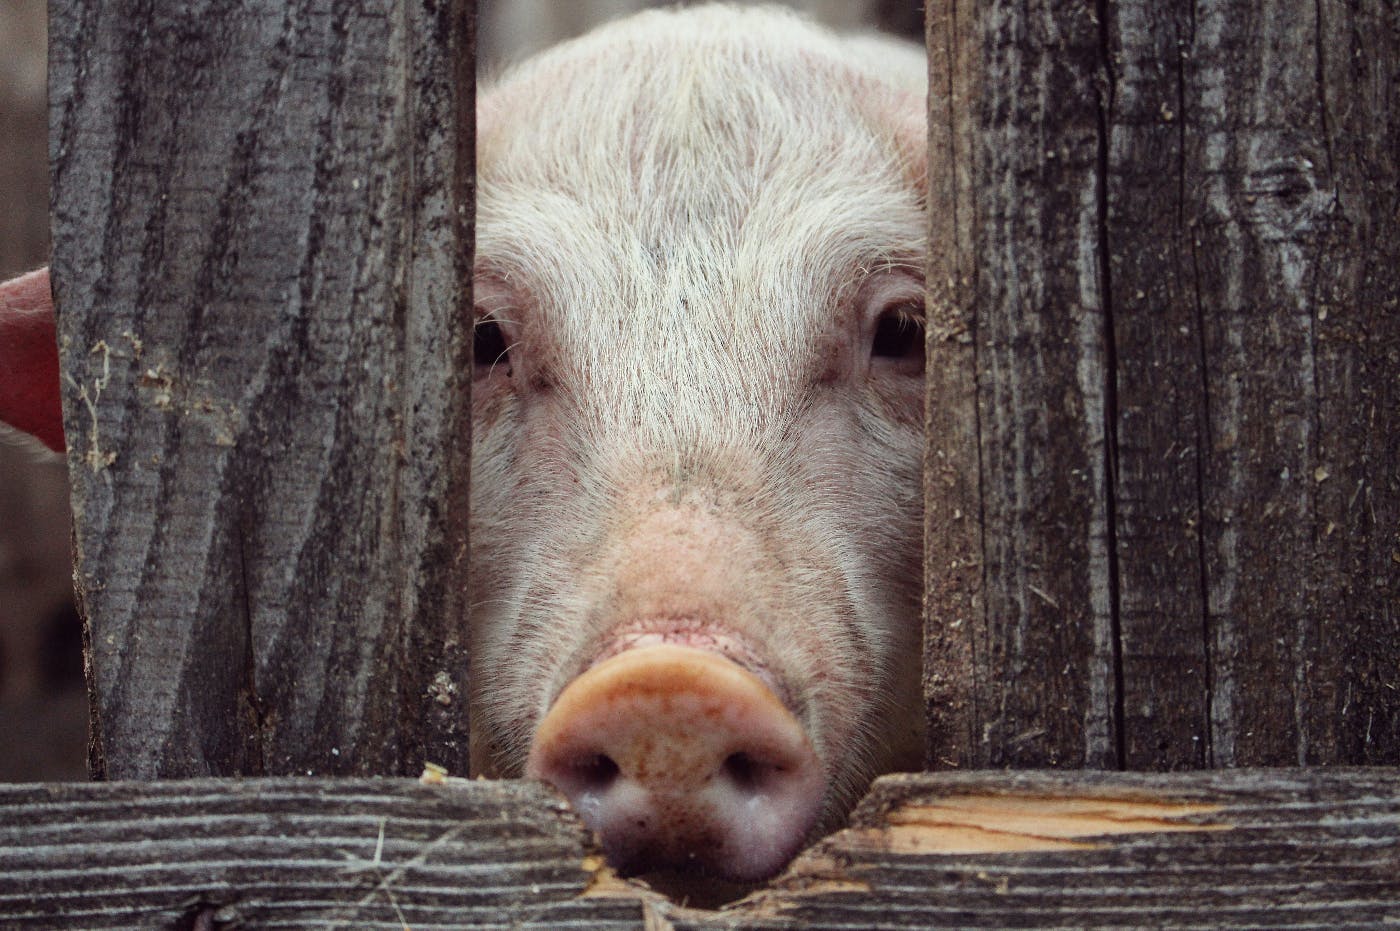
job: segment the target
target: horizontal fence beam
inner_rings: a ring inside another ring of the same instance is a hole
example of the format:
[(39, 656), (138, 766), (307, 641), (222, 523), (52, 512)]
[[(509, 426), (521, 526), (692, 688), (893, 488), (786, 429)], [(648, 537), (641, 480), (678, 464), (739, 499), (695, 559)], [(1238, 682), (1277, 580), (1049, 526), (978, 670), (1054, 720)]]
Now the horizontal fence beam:
[(610, 874), (578, 820), (546, 786), (528, 782), (451, 780), (438, 786), (393, 779), (210, 780), (0, 787), (0, 926), (8, 928), (333, 928), (384, 929), (513, 928), (666, 929), (1125, 926), (1376, 926), (1400, 919), (1400, 769), (1255, 770), (1178, 774), (1008, 772), (902, 775), (879, 779), (846, 828), (816, 844), (779, 878), (738, 903), (716, 910), (683, 907)]

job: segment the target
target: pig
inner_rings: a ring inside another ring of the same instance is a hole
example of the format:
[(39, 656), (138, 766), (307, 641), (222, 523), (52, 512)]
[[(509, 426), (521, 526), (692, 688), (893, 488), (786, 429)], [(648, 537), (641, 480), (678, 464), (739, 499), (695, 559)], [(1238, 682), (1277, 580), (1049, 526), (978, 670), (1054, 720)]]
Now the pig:
[(919, 678), (927, 87), (923, 51), (884, 38), (841, 38), (780, 9), (713, 6), (642, 13), (540, 54), (485, 87), (479, 99), (471, 585), (478, 711), (501, 773), (546, 779), (568, 796), (621, 871), (696, 870), (743, 882), (771, 877), (815, 833), (835, 824), (875, 772), (918, 767), (921, 757)]
[[(874, 774), (921, 764), (920, 640), (926, 175), (925, 65), (922, 50), (880, 37), (839, 37), (781, 9), (716, 5), (642, 13), (540, 54), (484, 86), (478, 100), (470, 595), (477, 734), (497, 775), (545, 779), (568, 797), (621, 873), (698, 872), (748, 884), (776, 874), (811, 837), (836, 825)], [(51, 303), (45, 271), (0, 288), (0, 418), (62, 449)]]

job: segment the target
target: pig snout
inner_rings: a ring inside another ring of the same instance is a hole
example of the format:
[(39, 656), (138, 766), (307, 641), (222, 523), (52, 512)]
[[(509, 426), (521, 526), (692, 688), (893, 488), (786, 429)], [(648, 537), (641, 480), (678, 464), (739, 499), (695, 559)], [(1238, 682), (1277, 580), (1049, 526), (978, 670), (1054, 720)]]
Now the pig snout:
[(526, 772), (559, 788), (600, 838), (610, 862), (624, 873), (663, 867), (698, 868), (732, 880), (749, 881), (766, 878), (784, 865), (799, 848), (821, 813), (825, 782), (822, 767), (800, 723), (766, 683), (734, 661), (708, 650), (667, 643), (628, 649), (589, 668), (565, 688), (537, 729)]

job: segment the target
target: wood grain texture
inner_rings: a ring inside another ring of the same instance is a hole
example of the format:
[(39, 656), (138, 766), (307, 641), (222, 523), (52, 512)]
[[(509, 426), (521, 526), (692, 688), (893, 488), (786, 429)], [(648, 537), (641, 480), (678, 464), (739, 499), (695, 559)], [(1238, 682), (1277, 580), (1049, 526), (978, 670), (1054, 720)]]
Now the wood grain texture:
[(1201, 452), (1208, 442), (1204, 358), (1201, 351), (1202, 300), (1193, 283), (1193, 257), (1182, 198), (1190, 195), (1183, 177), (1183, 148), (1189, 118), (1183, 111), (1181, 81), (1191, 26), (1185, 5), (1132, 3), (1121, 5), (1105, 28), (1116, 43), (1109, 75), (1106, 236), (1110, 245), (1118, 407), (1116, 509), (1118, 519), (1125, 765), (1149, 769), (1209, 766), (1210, 651), (1205, 632)]
[(95, 706), (91, 769), (106, 778), (279, 773), (385, 774), (415, 772), (425, 758), (466, 768), (465, 525), (469, 435), (470, 329), (459, 324), (469, 306), (472, 64), (468, 0), (265, 0), (164, 4), (55, 0), (51, 20), (51, 141), (54, 253), (75, 527), (76, 582), (88, 628), (89, 686)]
[(1394, 89), (1376, 81), (1372, 69), (1400, 68), (1400, 17), (1389, 3), (1304, 3), (1285, 9), (1238, 3), (1166, 4), (1114, 4), (1105, 27), (1112, 55), (1107, 236), (1111, 254), (1118, 393), (1117, 499), (1127, 766), (1169, 766), (1395, 762), (1400, 759), (1400, 625), (1395, 615), (1400, 567), (1394, 560), (1397, 519), (1397, 380), (1400, 376), (1400, 285), (1375, 274), (1378, 263), (1394, 267), (1400, 223), (1395, 190), (1400, 177), (1400, 129)]
[(452, 788), (422, 786), (403, 780), (206, 780), (0, 788), (0, 922), (8, 929), (190, 929), (205, 912), (212, 928), (438, 929), (447, 928), (636, 928), (639, 903), (580, 897), (597, 871), (586, 868), (588, 835), (555, 795), (537, 783), (481, 783)]
[(401, 780), (203, 780), (0, 788), (0, 923), (16, 929), (192, 929), (263, 928), (496, 928), (705, 929), (774, 928), (853, 929), (968, 927), (1375, 927), (1400, 919), (1400, 771), (1393, 769), (1311, 769), (1168, 774), (958, 773), (890, 776), (878, 781), (846, 829), (818, 843), (768, 886), (718, 911), (683, 907), (607, 872), (577, 819), (557, 797), (537, 783), (464, 781), (432, 787)]
[[(971, 694), (951, 706), (928, 680), (929, 717), (954, 715), (944, 729), (975, 736), (966, 751), (941, 755), (961, 765), (1079, 765), (1142, 768), (1400, 762), (1400, 396), (1400, 280), (1392, 273), (1400, 257), (1400, 132), (1394, 75), (1400, 66), (1400, 11), (1385, 2), (1123, 3), (1009, 3), (947, 8), (930, 17), (933, 186), (955, 192), (934, 221), (930, 366), (940, 365), (940, 251), (954, 241), (972, 283), (953, 295), (969, 333), (978, 409), (975, 450), (966, 429), (930, 430), (926, 642), (935, 660), (946, 639), (940, 590), (980, 591), (962, 644)], [(930, 419), (935, 429), (970, 381), (965, 357), (930, 378)], [(943, 568), (980, 533), (980, 579), (963, 581)], [(947, 513), (979, 514), (981, 527), (947, 533)], [(944, 164), (949, 135), (967, 142), (968, 157)], [(946, 461), (958, 480), (935, 480)]]
[[(928, 405), (935, 419), (951, 405), (966, 404), (967, 365), (974, 366), (977, 432), (930, 430), (930, 473), (952, 462), (953, 484), (929, 477), (929, 512), (978, 515), (980, 606), (965, 633), (973, 694), (957, 728), (974, 741), (950, 760), (961, 766), (1114, 766), (1118, 757), (1113, 574), (1108, 464), (1109, 369), (1100, 257), (1100, 44), (1092, 7), (1082, 4), (1036, 5), (1033, 11), (1010, 3), (944, 7), (929, 14), (930, 46), (948, 49), (931, 55), (931, 101), (946, 93), (933, 109), (933, 178), (952, 170), (954, 237), (965, 257), (945, 273), (930, 270), (937, 289), (950, 274), (958, 277), (971, 347), (958, 362), (960, 386), (948, 393), (948, 375), (935, 371)], [(946, 557), (934, 523), (929, 526), (928, 588), (937, 593)], [(934, 320), (929, 368), (940, 365), (940, 326)], [(937, 229), (949, 207), (937, 205), (933, 254), (947, 247)], [(944, 635), (935, 610), (926, 624), (931, 644)], [(945, 137), (967, 141), (947, 159)], [(940, 714), (938, 695), (930, 695), (930, 715)], [(980, 478), (967, 477), (975, 460)], [(950, 756), (931, 746), (929, 757)]]
[[(1299, 554), (1310, 571), (1305, 609), (1295, 615), (1300, 675), (1295, 676), (1297, 760), (1311, 764), (1341, 761), (1391, 765), (1400, 760), (1400, 495), (1400, 229), (1400, 19), (1400, 8), (1386, 3), (1329, 3), (1319, 6), (1314, 35), (1318, 104), (1331, 198), (1327, 218), (1303, 245), (1310, 261), (1315, 382), (1306, 398), (1318, 432), (1312, 451), (1315, 488), (1309, 547)], [(1258, 755), (1247, 751), (1236, 758), (1242, 765)]]
[[(767, 926), (833, 929), (934, 928), (1238, 927), (1307, 928), (1374, 927), (1400, 918), (1400, 783), (1395, 770), (1240, 771), (1190, 774), (982, 773), (895, 776), (880, 780), (852, 817), (852, 828), (822, 842), (775, 884), (765, 907), (782, 920)], [(1030, 822), (1010, 827), (988, 800), (1017, 802), (1026, 811), (1077, 808), (1092, 833), (1096, 812), (1103, 812), (1103, 834), (1073, 834), (1079, 848), (941, 855), (934, 846), (916, 852), (890, 847), (890, 826), (912, 811), (917, 827), (932, 834), (941, 821), (963, 821), (969, 799), (979, 802), (983, 827), (1012, 849)], [(1123, 809), (1139, 811), (1128, 824), (1112, 824)], [(747, 904), (749, 914), (762, 914), (761, 900)], [(736, 921), (729, 927), (756, 927), (756, 923)]]
[(923, 693), (925, 697), (926, 768), (958, 767), (978, 758), (979, 697), (985, 699), (988, 688), (985, 671), (973, 650), (983, 640), (981, 466), (975, 304), (976, 269), (970, 201), (972, 128), (965, 97), (973, 67), (964, 57), (977, 47), (966, 39), (972, 12), (968, 5), (942, 4), (928, 11), (930, 190), (928, 200), (927, 324), (924, 488), (925, 504)]
[(1237, 4), (1117, 4), (1110, 25), (1116, 69), (1110, 165), (1110, 241), (1115, 243), (1113, 304), (1119, 349), (1119, 500), (1125, 702), (1130, 711), (1128, 766), (1372, 762), (1400, 760), (1400, 632), (1394, 614), (1400, 568), (1393, 560), (1396, 494), (1397, 285), (1374, 274), (1378, 263), (1394, 265), (1400, 123), (1394, 115), (1395, 93), (1367, 73), (1380, 62), (1393, 73), (1400, 56), (1394, 5), (1308, 3), (1285, 12)]

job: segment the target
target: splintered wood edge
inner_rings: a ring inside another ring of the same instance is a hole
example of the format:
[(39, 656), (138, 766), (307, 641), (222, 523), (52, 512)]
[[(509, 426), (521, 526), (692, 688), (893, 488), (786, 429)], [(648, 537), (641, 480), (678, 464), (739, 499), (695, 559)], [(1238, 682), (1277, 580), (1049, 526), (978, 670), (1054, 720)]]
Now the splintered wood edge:
[[(1153, 862), (1165, 851), (1174, 868), (1201, 870), (1210, 881), (1251, 883), (1259, 839), (1282, 832), (1289, 836), (1272, 856), (1283, 875), (1328, 851), (1342, 850), (1365, 836), (1383, 867), (1400, 875), (1400, 770), (1392, 768), (1207, 770), (1166, 774), (1080, 771), (1038, 772), (984, 771), (894, 775), (878, 778), (852, 814), (849, 826), (815, 843), (769, 884), (719, 911), (699, 912), (674, 906), (664, 909), (680, 929), (760, 927), (855, 927), (875, 910), (938, 925), (963, 896), (971, 896), (973, 908), (986, 908), (963, 884), (988, 885), (1000, 895), (1029, 873), (1102, 875), (1104, 869), (1139, 884), (1141, 902), (1170, 902), (1211, 926), (1209, 908), (1155, 883)], [(1318, 898), (1315, 908), (1339, 919), (1379, 908), (1400, 918), (1400, 883), (1385, 886), (1348, 904)], [(1034, 913), (1044, 902), (1007, 900), (1003, 919), (1010, 922), (1022, 907)], [(1123, 915), (1109, 912), (1107, 919), (1085, 915), (1085, 925), (1121, 921)], [(1335, 837), (1327, 824), (1348, 825)]]
[(851, 847), (911, 854), (956, 854), (1091, 849), (1104, 844), (1076, 839), (1136, 833), (1229, 830), (1232, 825), (1191, 822), (1180, 819), (1217, 813), (1222, 806), (1048, 796), (1015, 797), (995, 795), (968, 795), (923, 803), (912, 802), (889, 811), (886, 824), (874, 828), (852, 829), (846, 840)]
[[(864, 927), (877, 916), (899, 926), (1027, 926), (1026, 921), (1094, 926), (1119, 926), (1170, 912), (1184, 927), (1218, 927), (1222, 905), (1210, 890), (1231, 886), (1230, 910), (1237, 920), (1266, 925), (1277, 921), (1278, 882), (1301, 884), (1296, 905), (1325, 927), (1400, 916), (1400, 769), (1359, 768), (1204, 771), (1164, 774), (1108, 772), (966, 772), (894, 775), (878, 779), (852, 814), (850, 826), (818, 842), (766, 887), (707, 918), (674, 911), (676, 931), (770, 927), (822, 929)], [(1336, 893), (1300, 892), (1320, 884)], [(1327, 876), (1314, 875), (1325, 861)]]
[(821, 840), (800, 855), (781, 876), (732, 907), (781, 913), (788, 901), (844, 893), (871, 894), (871, 883), (851, 874), (851, 863), (873, 855), (892, 854), (930, 858), (962, 855), (1102, 850), (1120, 835), (1230, 831), (1234, 824), (1220, 819), (1228, 804), (1229, 790), (1216, 793), (1223, 801), (1174, 799), (1168, 782), (1177, 781), (1177, 794), (1202, 795), (1202, 790), (1185, 783), (1183, 777), (1113, 773), (1014, 773), (975, 771), (962, 773), (900, 774), (878, 778), (851, 816), (851, 824)]
[(833, 852), (944, 855), (1090, 850), (1104, 847), (1123, 835), (1231, 830), (1234, 825), (1223, 816), (1229, 791), (1215, 793), (1187, 784), (1171, 786), (1171, 777), (1092, 773), (981, 773), (935, 775), (897, 775), (879, 779), (852, 815), (851, 826), (832, 835), (817, 846), (827, 858)]

